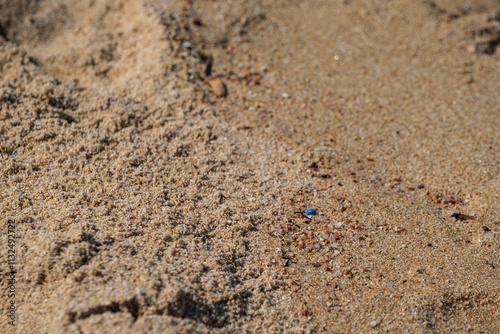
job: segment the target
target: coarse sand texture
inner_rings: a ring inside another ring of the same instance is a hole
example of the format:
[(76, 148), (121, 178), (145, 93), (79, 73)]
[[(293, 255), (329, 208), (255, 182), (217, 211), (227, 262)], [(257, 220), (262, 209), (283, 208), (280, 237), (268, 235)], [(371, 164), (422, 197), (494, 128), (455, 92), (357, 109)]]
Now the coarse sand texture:
[(0, 0), (0, 333), (500, 333), (500, 4), (498, 0), (309, 0)]

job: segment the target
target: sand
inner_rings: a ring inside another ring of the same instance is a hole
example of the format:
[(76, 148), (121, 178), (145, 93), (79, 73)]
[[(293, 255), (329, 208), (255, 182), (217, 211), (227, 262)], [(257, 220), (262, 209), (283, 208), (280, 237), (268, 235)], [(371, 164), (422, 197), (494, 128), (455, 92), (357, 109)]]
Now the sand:
[[(0, 1), (0, 195), (2, 283), (0, 332), (16, 333), (377, 333), (499, 333), (500, 327), (500, 4), (493, 0), (466, 1), (282, 0), (213, 1), (147, 0), (113, 1), (98, 0)], [(9, 237), (15, 233), (15, 298), (10, 297)], [(227, 97), (216, 96), (207, 81), (219, 78), (227, 89)], [(10, 325), (8, 305), (14, 300), (16, 307), (15, 327)], [(213, 57), (211, 76), (205, 74), (207, 57)], [(303, 214), (313, 208), (315, 215)]]

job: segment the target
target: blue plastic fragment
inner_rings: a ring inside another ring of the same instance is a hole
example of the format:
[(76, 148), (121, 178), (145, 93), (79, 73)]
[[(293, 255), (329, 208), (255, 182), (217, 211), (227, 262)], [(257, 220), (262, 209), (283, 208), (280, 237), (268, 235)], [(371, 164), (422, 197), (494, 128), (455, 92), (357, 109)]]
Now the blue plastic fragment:
[(315, 213), (314, 209), (310, 208), (309, 210), (308, 208), (305, 212), (306, 215), (310, 215), (315, 214)]

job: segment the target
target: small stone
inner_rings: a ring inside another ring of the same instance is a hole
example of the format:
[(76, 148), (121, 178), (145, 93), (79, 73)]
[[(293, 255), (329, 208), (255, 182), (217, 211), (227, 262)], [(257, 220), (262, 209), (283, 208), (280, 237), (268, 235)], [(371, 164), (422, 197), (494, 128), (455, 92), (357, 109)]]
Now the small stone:
[(494, 239), (494, 234), (492, 233), (488, 234), (487, 234), (483, 237), (486, 239)]
[(373, 327), (376, 327), (378, 324), (378, 322), (376, 321), (371, 321), (370, 325)]
[(478, 54), (494, 54), (495, 52), (495, 48), (492, 42), (480, 42), (475, 44), (475, 52)]
[(192, 44), (188, 41), (184, 41), (186, 42), (181, 43), (181, 49), (184, 48), (191, 48), (192, 46)]
[(216, 78), (214, 79), (208, 80), (208, 83), (214, 92), (217, 97), (223, 97), (227, 95), (227, 89), (225, 85), (220, 78)]
[(490, 228), (486, 226), (483, 226), (482, 228), (485, 232), (489, 232), (490, 230)]
[(311, 209), (307, 209), (305, 212), (306, 215), (311, 215), (315, 214), (315, 213), (314, 209), (310, 208)]

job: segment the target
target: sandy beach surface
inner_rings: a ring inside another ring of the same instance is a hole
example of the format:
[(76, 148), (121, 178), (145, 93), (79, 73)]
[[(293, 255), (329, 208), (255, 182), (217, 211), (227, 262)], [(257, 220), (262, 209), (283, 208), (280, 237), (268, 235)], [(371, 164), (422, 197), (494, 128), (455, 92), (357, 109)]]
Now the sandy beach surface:
[(309, 0), (128, 0), (0, 0), (0, 209), (1, 333), (500, 333), (500, 3), (496, 0)]

